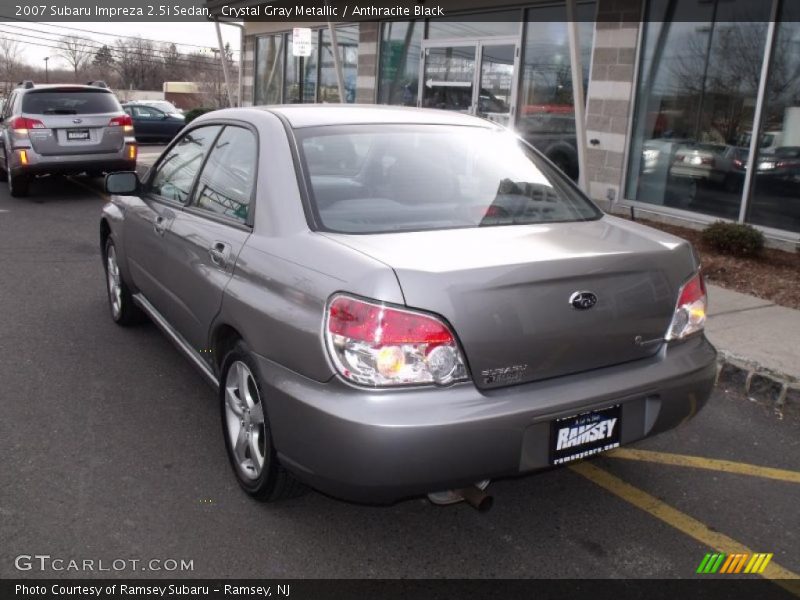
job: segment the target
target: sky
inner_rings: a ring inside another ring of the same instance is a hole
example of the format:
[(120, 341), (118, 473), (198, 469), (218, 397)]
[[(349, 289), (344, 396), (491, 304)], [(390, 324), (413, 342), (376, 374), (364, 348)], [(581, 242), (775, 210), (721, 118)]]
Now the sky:
[[(49, 66), (53, 68), (67, 68), (67, 64), (58, 55), (56, 49), (42, 46), (54, 46), (59, 36), (72, 34), (90, 39), (92, 43), (100, 44), (104, 43), (113, 44), (116, 37), (139, 36), (154, 40), (175, 43), (182, 52), (200, 51), (196, 46), (218, 47), (215, 29), (213, 23), (177, 22), (120, 22), (116, 23), (94, 22), (74, 22), (62, 23), (42, 22), (36, 23), (0, 22), (0, 35), (14, 33), (7, 36), (17, 40), (22, 48), (21, 58), (30, 65), (43, 66), (45, 56), (50, 56)], [(233, 58), (237, 59), (240, 42), (240, 28), (221, 23), (223, 43), (229, 42), (235, 53)], [(28, 28), (36, 31), (25, 32), (22, 28)], [(94, 32), (72, 30), (67, 27)]]

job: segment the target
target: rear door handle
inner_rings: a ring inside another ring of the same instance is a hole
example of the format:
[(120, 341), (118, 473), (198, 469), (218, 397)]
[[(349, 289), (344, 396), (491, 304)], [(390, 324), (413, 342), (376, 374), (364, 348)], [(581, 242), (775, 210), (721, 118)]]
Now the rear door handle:
[(225, 243), (217, 241), (209, 248), (209, 254), (212, 262), (216, 265), (223, 268), (227, 266), (228, 257), (230, 249), (229, 245)]

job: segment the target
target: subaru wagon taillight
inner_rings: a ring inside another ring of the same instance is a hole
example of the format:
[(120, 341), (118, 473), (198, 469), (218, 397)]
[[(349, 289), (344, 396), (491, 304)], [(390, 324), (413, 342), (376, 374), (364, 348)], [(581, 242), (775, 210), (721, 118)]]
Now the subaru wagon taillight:
[(677, 304), (674, 315), (666, 336), (666, 340), (682, 339), (703, 329), (706, 321), (707, 305), (707, 297), (706, 288), (702, 274), (698, 271), (695, 275), (681, 287)]
[(112, 118), (109, 123), (109, 126), (113, 127), (116, 126), (120, 126), (123, 128), (123, 132), (133, 132), (133, 126), (132, 117), (126, 113), (126, 114)]
[(339, 293), (331, 299), (328, 305), (325, 327), (326, 344), (337, 371), (346, 379), (357, 384), (377, 387), (422, 384), (434, 384), (443, 385), (466, 379), (465, 362), (452, 332), (443, 321), (433, 316), (412, 310), (397, 308), (377, 302), (363, 300)]
[(14, 131), (15, 134), (20, 135), (26, 135), (30, 129), (45, 129), (46, 127), (42, 121), (35, 119), (23, 117), (17, 117), (10, 121), (10, 126)]

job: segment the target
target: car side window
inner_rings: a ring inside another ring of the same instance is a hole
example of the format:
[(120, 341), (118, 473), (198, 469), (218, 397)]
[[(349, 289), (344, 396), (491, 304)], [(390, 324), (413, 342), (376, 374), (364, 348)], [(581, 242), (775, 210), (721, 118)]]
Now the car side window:
[(184, 204), (188, 202), (196, 176), (209, 149), (219, 133), (221, 126), (213, 125), (195, 129), (183, 135), (180, 139), (162, 158), (156, 167), (156, 172), (151, 181), (150, 193), (172, 201)]
[(193, 204), (197, 208), (234, 219), (242, 223), (246, 223), (256, 176), (256, 139), (254, 133), (244, 127), (227, 126), (218, 138), (200, 175)]
[(153, 120), (159, 119), (163, 114), (159, 110), (148, 107), (141, 106), (137, 106), (133, 108), (135, 117), (140, 119)]
[(3, 112), (3, 117), (6, 118), (10, 117), (12, 113), (12, 108), (14, 104), (17, 94), (16, 92), (13, 92), (7, 100)]

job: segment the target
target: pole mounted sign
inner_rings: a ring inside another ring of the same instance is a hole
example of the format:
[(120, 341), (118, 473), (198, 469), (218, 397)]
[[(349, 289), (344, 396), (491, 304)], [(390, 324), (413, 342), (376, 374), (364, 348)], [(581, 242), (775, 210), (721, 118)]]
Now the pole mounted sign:
[(312, 30), (309, 28), (293, 28), (292, 47), (293, 56), (298, 57), (307, 57), (311, 55), (312, 51), (312, 45), (311, 41), (312, 37)]

